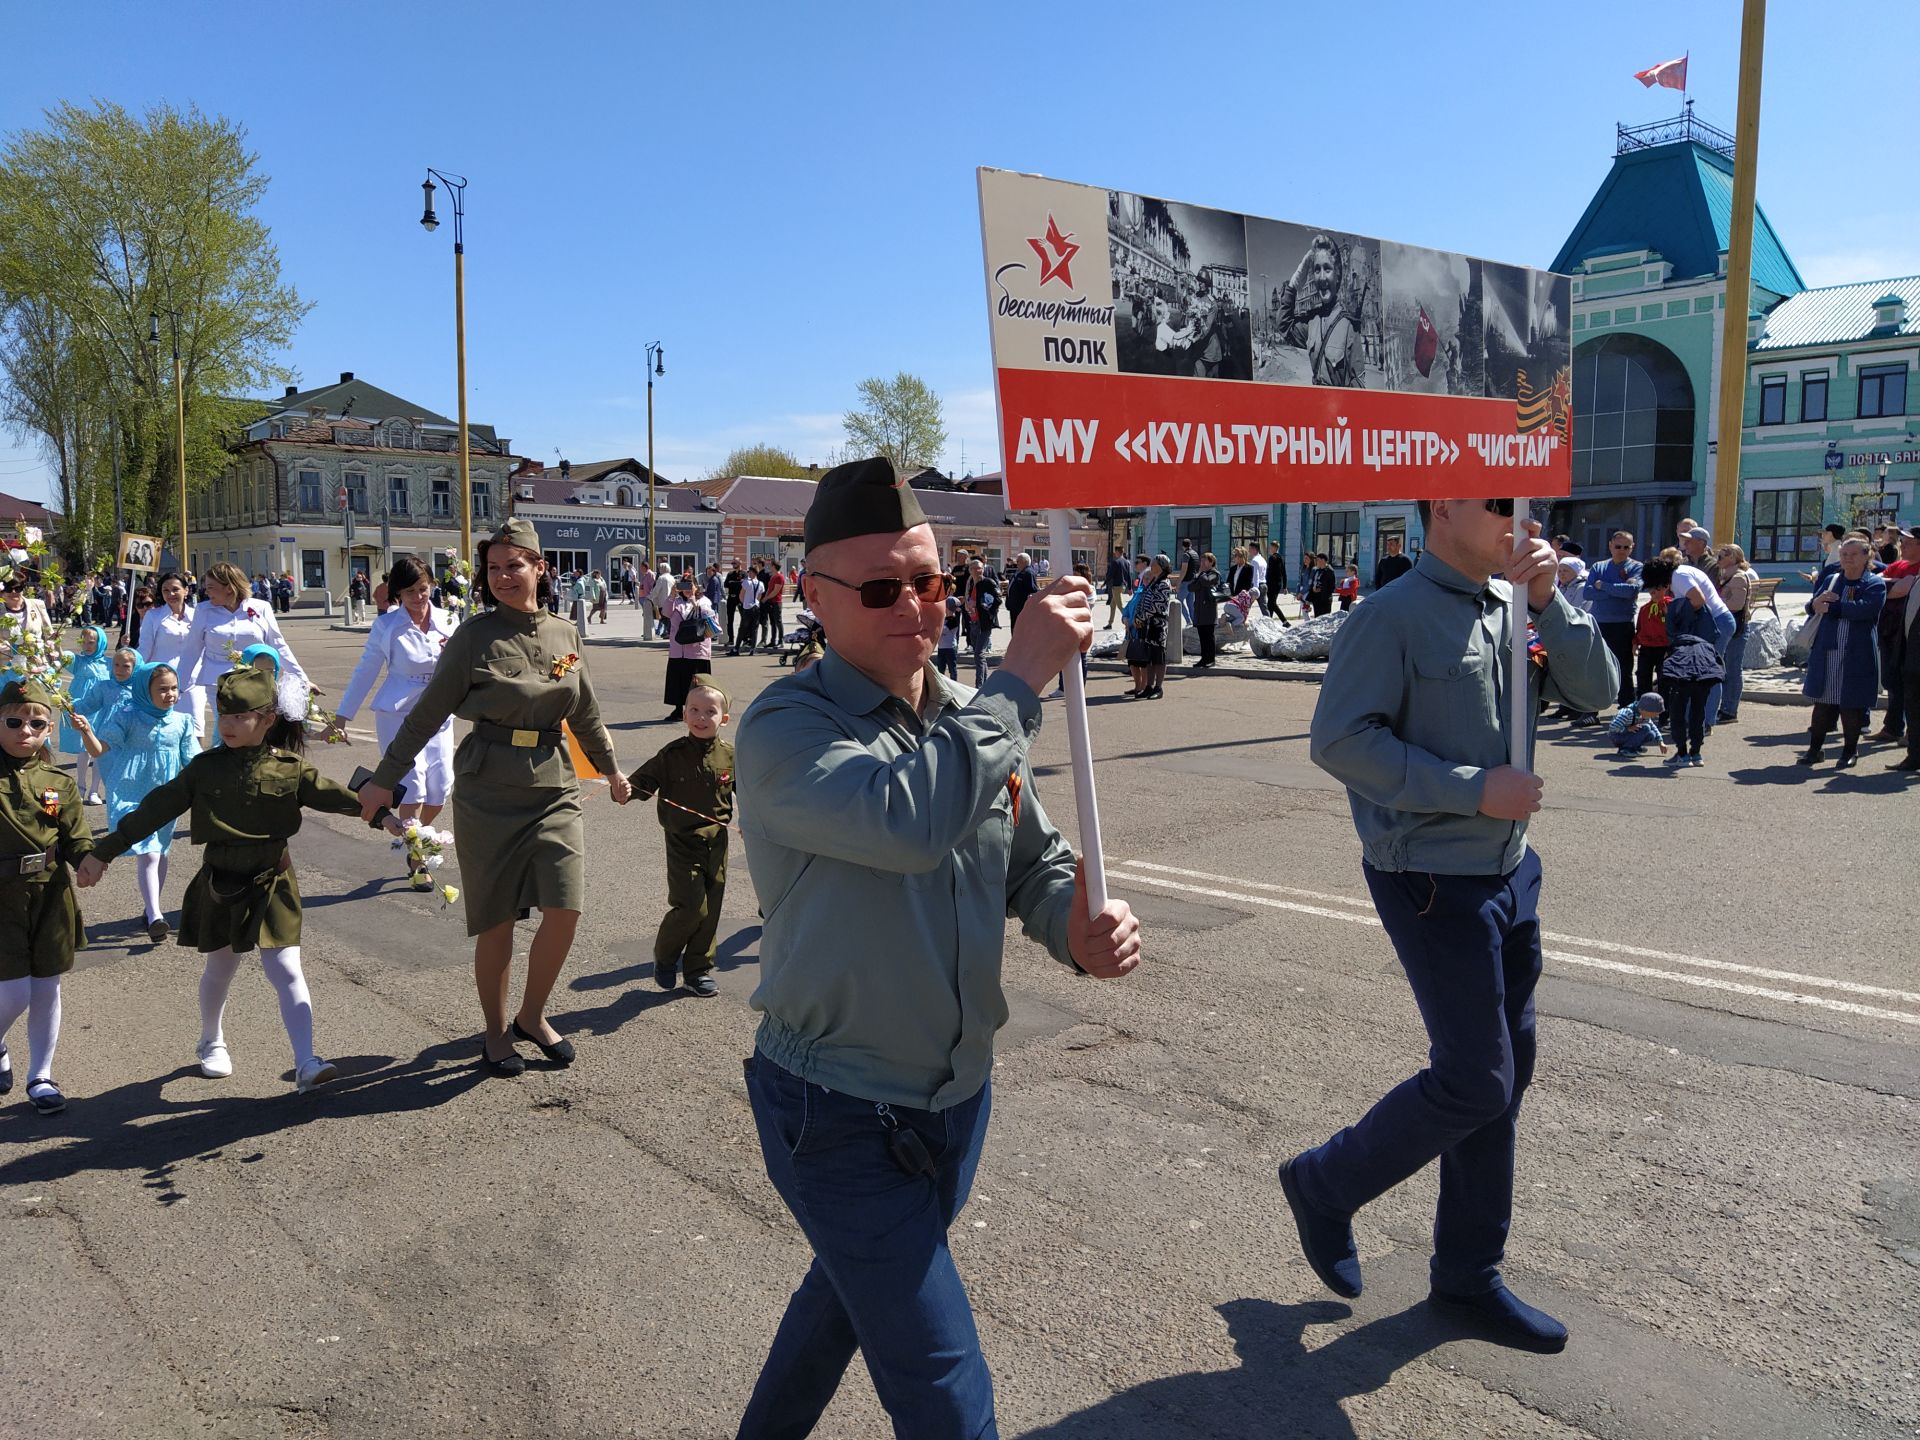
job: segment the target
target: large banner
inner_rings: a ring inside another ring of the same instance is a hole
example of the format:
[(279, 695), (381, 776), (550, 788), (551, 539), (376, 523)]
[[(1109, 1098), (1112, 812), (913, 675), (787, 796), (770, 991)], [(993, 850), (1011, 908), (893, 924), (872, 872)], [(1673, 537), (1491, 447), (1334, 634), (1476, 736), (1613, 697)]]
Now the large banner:
[(1571, 483), (1570, 282), (1564, 276), (1330, 230), (985, 168), (979, 182), (1006, 495), (1011, 508), (1566, 495)]

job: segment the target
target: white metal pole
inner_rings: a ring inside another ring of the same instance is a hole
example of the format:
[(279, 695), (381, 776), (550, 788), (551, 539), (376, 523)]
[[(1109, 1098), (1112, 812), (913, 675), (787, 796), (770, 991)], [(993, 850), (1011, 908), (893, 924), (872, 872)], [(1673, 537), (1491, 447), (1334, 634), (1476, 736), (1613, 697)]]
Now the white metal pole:
[[(1090, 915), (1100, 913), (1108, 899), (1086, 704), (1085, 678), (1077, 656), (1065, 669), (1065, 700), (1081, 849)], [(1068, 510), (1056, 509), (1048, 512), (1051, 552), (1056, 576), (1072, 575), (1071, 516)]]
[[(1512, 638), (1510, 701), (1510, 763), (1515, 769), (1528, 769), (1528, 739), (1532, 706), (1529, 664), (1529, 607), (1525, 588), (1516, 586), (1513, 593)], [(1515, 498), (1514, 503), (1514, 553), (1517, 557), (1527, 544), (1528, 538), (1525, 527), (1529, 512), (1530, 500)]]

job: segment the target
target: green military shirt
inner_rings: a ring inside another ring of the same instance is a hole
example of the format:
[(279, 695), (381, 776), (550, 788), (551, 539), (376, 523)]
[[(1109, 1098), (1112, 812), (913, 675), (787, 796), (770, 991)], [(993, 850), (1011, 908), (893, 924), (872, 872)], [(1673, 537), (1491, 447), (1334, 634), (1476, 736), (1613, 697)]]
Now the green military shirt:
[(637, 798), (644, 799), (658, 795), (657, 813), (661, 824), (669, 833), (708, 836), (721, 832), (733, 816), (734, 746), (717, 738), (704, 740), (688, 735), (670, 742), (629, 776)]
[(74, 778), (46, 760), (44, 748), (25, 760), (0, 753), (0, 856), (12, 859), (55, 851), (59, 864), (30, 876), (0, 877), (0, 980), (61, 974), (71, 968), (74, 951), (82, 937), (80, 916), (67, 870), (96, 848)]
[[(617, 770), (611, 739), (602, 722), (575, 626), (542, 609), (529, 613), (502, 606), (467, 619), (445, 644), (433, 676), (374, 772), (374, 783), (389, 789), (406, 775), (415, 757), (451, 715), (530, 732), (552, 731), (567, 723), (588, 758), (603, 775)], [(559, 788), (574, 783), (572, 760), (565, 746), (519, 746), (468, 734), (456, 754), (455, 773), (503, 785)]]
[(256, 850), (265, 858), (274, 858), (301, 826), (303, 809), (358, 817), (361, 808), (358, 797), (339, 782), (319, 774), (312, 764), (294, 752), (263, 745), (242, 749), (223, 746), (196, 754), (174, 779), (154, 788), (95, 849), (101, 860), (110, 862), (127, 852), (133, 844), (183, 813), (191, 812), (189, 838), (194, 844), (220, 848), (221, 856), (209, 855), (209, 861), (233, 859), (225, 868), (249, 868)]
[(1066, 964), (1075, 857), (1034, 794), (1028, 751), (1040, 725), (1040, 701), (1022, 681), (999, 671), (977, 693), (927, 668), (921, 714), (846, 662), (830, 647), (818, 665), (770, 685), (745, 713), (737, 742), (742, 839), (764, 916), (760, 983), (750, 1003), (764, 1015), (755, 1043), (766, 1058), (816, 1084), (871, 1100), (940, 1111), (978, 1093), (991, 1072), (993, 1036), (1008, 1016), (1000, 975), (1006, 918), (1018, 915), (1027, 934)]

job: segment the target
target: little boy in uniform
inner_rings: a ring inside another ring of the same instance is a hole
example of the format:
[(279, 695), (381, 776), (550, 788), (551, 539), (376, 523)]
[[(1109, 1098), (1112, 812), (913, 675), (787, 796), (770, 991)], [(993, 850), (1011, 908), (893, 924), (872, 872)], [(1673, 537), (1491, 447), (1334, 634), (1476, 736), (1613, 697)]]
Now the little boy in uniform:
[(1650, 692), (1640, 696), (1634, 705), (1621, 707), (1609, 724), (1609, 739), (1618, 755), (1637, 755), (1650, 745), (1655, 745), (1663, 755), (1668, 751), (1657, 720), (1665, 711), (1664, 698), (1656, 693)]
[(14, 679), (0, 689), (0, 1095), (12, 1090), (12, 1061), (3, 1041), (6, 1033), (29, 1009), (30, 1065), (26, 1097), (41, 1114), (59, 1113), (67, 1102), (50, 1075), (60, 1021), (60, 977), (71, 969), (83, 928), (68, 869), (93, 852), (93, 840), (75, 780), (49, 760), (45, 744), (56, 714), (56, 698), (38, 681)]
[(734, 750), (731, 744), (718, 738), (729, 717), (729, 698), (708, 674), (692, 678), (683, 716), (688, 734), (667, 744), (630, 775), (635, 800), (658, 796), (657, 816), (665, 832), (670, 908), (661, 924), (655, 943), (655, 980), (662, 990), (674, 989), (683, 962), (687, 987), (696, 996), (712, 997), (719, 993), (711, 974), (725, 887), (728, 825), (733, 815)]

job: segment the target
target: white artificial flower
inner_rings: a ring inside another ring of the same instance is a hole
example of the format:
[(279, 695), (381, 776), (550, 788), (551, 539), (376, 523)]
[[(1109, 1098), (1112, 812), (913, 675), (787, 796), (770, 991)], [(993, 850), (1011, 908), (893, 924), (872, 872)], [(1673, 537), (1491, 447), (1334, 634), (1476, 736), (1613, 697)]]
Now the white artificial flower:
[(444, 862), (444, 857), (436, 854), (424, 858), (423, 863), (427, 869), (431, 870), (440, 868)]

